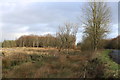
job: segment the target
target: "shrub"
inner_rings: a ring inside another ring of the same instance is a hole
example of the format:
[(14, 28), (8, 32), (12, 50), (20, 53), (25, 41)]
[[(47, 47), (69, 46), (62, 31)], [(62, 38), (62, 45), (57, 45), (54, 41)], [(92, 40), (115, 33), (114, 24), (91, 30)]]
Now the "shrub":
[(5, 69), (3, 68), (7, 69), (5, 68), (10, 68), (11, 64), (11, 60), (6, 58), (3, 58), (2, 61), (2, 68)]
[(87, 71), (86, 76), (87, 74), (87, 78), (91, 77), (94, 78), (102, 78), (104, 75), (104, 66), (102, 62), (97, 58), (91, 60), (89, 60), (86, 67)]

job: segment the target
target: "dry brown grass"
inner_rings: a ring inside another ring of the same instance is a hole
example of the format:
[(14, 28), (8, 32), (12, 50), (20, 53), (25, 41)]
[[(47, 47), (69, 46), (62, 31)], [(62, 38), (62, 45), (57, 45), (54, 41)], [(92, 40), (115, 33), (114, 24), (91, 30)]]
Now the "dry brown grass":
[[(83, 53), (76, 51), (71, 50), (69, 53), (71, 54), (66, 54), (66, 51), (58, 52), (58, 50), (51, 48), (53, 49), (35, 48), (24, 48), (22, 49), (16, 49), (20, 51), (16, 51), (10, 52), (14, 55), (11, 55), (3, 57), (3, 77), (8, 78), (80, 78), (78, 77), (83, 78), (85, 63), (85, 62), (89, 60), (90, 56), (90, 52), (83, 52)], [(47, 52), (49, 54), (41, 54)], [(32, 54), (28, 54), (29, 51)]]

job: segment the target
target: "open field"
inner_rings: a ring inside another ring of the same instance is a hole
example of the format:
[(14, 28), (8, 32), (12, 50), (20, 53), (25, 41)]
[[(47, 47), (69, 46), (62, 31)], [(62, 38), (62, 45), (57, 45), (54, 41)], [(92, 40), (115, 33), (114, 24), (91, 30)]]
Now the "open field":
[[(84, 77), (84, 68), (85, 64), (84, 63), (88, 60), (87, 56), (82, 53), (79, 52), (81, 51), (75, 51), (71, 50), (70, 49), (69, 54), (64, 54), (67, 52), (64, 50), (60, 52), (59, 53), (57, 49), (50, 48), (52, 49), (36, 48), (12, 48), (14, 49), (9, 48), (7, 49), (3, 49), (3, 51), (2, 53), (6, 55), (3, 58), (3, 77), (11, 78), (19, 78), (23, 77), (30, 78), (28, 77), (35, 78), (40, 78), (56, 77), (60, 78), (65, 77)], [(7, 55), (7, 54), (11, 54), (12, 55)]]
[[(2, 54), (5, 54), (3, 55), (2, 56), (2, 60), (3, 64), (2, 69), (3, 78), (83, 78), (88, 77), (86, 78), (104, 77), (118, 77), (117, 75), (113, 76), (113, 75), (109, 73), (110, 74), (106, 73), (110, 71), (110, 70), (107, 69), (109, 67), (105, 65), (107, 64), (111, 63), (108, 60), (104, 60), (104, 55), (101, 56), (103, 57), (98, 58), (98, 56), (93, 56), (95, 57), (91, 59), (90, 54), (91, 56), (91, 52), (82, 52), (78, 50), (70, 50), (68, 55), (66, 52), (66, 50), (62, 50), (61, 52), (58, 52), (58, 50), (53, 48), (7, 48), (3, 48)], [(98, 51), (97, 54), (102, 53), (102, 51)], [(106, 52), (103, 53), (107, 53), (108, 53), (106, 50)], [(112, 69), (110, 69), (114, 71), (113, 72), (115, 71)], [(106, 70), (107, 70), (109, 71), (106, 72)], [(109, 63), (107, 63), (108, 61)], [(11, 55), (8, 55), (9, 54)]]

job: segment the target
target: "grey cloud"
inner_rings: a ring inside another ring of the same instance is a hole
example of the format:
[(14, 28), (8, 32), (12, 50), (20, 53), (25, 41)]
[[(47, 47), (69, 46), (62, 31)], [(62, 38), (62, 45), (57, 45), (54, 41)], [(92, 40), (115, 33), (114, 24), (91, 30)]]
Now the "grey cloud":
[[(23, 8), (23, 6), (21, 10), (21, 8), (16, 9), (18, 8), (14, 9), (16, 10), (10, 13), (5, 13), (7, 14), (3, 15), (2, 20), (2, 22), (8, 23), (25, 24), (31, 24), (42, 23), (46, 23), (55, 22), (68, 20), (72, 18), (73, 18), (72, 20), (76, 18), (78, 14), (79, 10), (79, 6), (78, 5), (74, 7), (74, 6), (69, 5), (67, 6), (63, 5), (63, 3), (59, 3), (61, 4), (58, 3), (57, 4), (53, 3), (33, 3), (33, 5), (30, 5), (26, 7), (28, 8)], [(19, 4), (18, 7), (21, 7), (22, 5), (20, 6)], [(78, 8), (77, 8), (78, 10), (77, 11), (76, 9), (77, 6)], [(60, 5), (62, 6), (57, 6), (59, 5), (62, 4)]]
[[(0, 23), (3, 23), (2, 30), (4, 34), (2, 35), (6, 35), (7, 33), (7, 37), (5, 37), (9, 39), (13, 38), (10, 36), (17, 36), (19, 33), (19, 36), (25, 34), (33, 33), (40, 34), (40, 35), (48, 32), (55, 33), (57, 30), (58, 26), (62, 24), (66, 21), (75, 22), (73, 23), (79, 22), (77, 18), (78, 17), (80, 16), (81, 12), (81, 6), (82, 8), (84, 3), (78, 2), (49, 2), (45, 3), (41, 2), (33, 2), (31, 3), (23, 6), (22, 4), (16, 3), (15, 4), (17, 5), (14, 5), (8, 10), (10, 6), (6, 6), (1, 9), (3, 14), (2, 15), (2, 21)], [(115, 5), (118, 3), (109, 3), (109, 4), (112, 8), (112, 13), (113, 17), (112, 18), (113, 24), (116, 24), (117, 20), (117, 16), (115, 11), (117, 10), (117, 6)], [(81, 39), (81, 32), (79, 32), (77, 36), (79, 37), (79, 40), (77, 38), (77, 41), (82, 40)]]

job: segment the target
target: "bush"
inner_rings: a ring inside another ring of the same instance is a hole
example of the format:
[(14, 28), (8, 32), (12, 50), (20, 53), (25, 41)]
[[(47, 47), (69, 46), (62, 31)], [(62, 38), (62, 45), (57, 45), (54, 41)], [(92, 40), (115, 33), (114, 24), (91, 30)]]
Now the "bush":
[(30, 59), (29, 55), (22, 53), (15, 53), (12, 55), (4, 57), (2, 61), (4, 69), (5, 68), (10, 68), (10, 67), (18, 65), (25, 62), (29, 62), (30, 60)]
[(7, 69), (5, 68), (10, 68), (11, 64), (11, 60), (6, 58), (3, 58), (2, 61), (2, 68), (5, 69), (3, 68)]
[(89, 60), (86, 67), (87, 71), (86, 76), (87, 74), (87, 78), (91, 77), (94, 78), (100, 78), (104, 77), (104, 66), (102, 62), (97, 58), (91, 60)]

